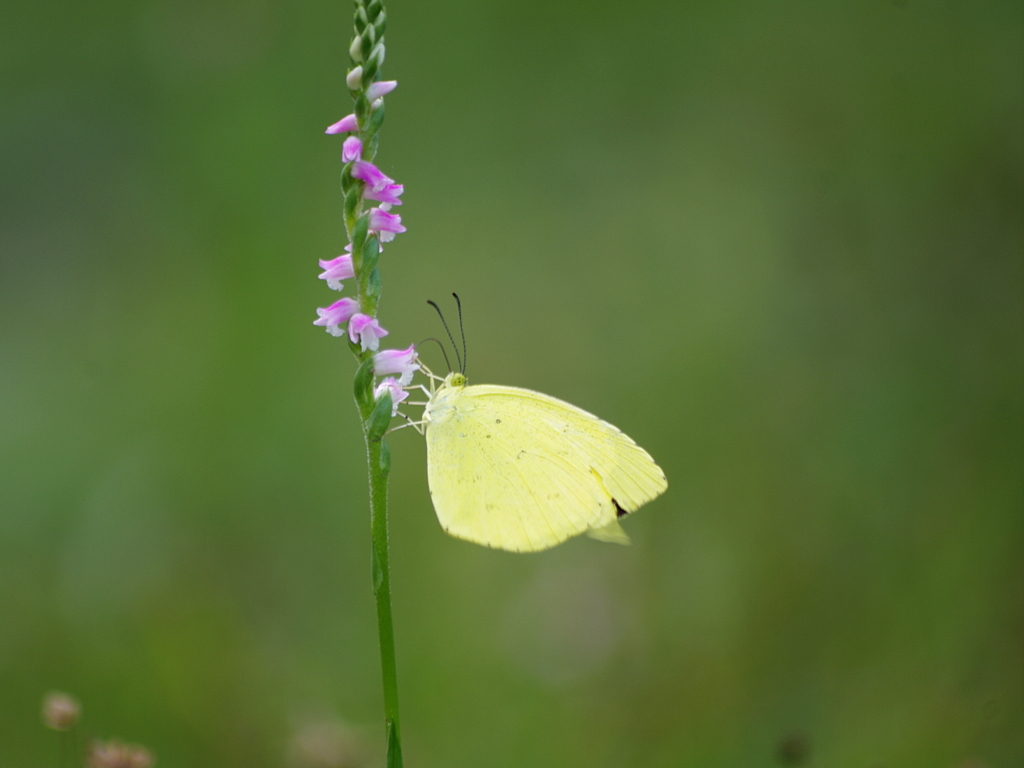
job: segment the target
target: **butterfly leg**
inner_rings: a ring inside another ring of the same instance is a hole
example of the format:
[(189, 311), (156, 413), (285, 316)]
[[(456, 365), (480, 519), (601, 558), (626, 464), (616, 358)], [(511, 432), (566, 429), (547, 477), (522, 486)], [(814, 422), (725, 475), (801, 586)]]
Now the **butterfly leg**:
[(406, 389), (419, 389), (428, 397), (428, 401), (408, 401), (406, 405), (425, 406), (429, 404), (429, 399), (433, 396), (432, 392), (422, 385), (411, 385)]
[(421, 385), (413, 385), (408, 388), (417, 388), (421, 390), (428, 398), (432, 397), (434, 393), (426, 388), (425, 386)]
[(436, 375), (424, 364), (417, 358), (422, 372), (429, 378), (431, 387), (430, 391), (427, 392), (426, 388), (421, 385), (419, 385), (421, 389), (431, 397), (436, 389), (435, 382), (444, 382), (443, 378)]
[(414, 421), (406, 414), (399, 412), (398, 415), (407, 420), (407, 423), (389, 429), (385, 434), (389, 434), (398, 430), (412, 426), (420, 435), (424, 434), (424, 427), (426, 423), (425, 421)]

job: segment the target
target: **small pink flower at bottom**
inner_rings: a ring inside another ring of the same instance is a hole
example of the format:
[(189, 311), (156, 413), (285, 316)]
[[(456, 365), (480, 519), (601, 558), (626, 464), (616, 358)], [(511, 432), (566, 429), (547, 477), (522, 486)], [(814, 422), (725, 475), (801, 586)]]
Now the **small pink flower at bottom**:
[(350, 319), (348, 327), (349, 338), (354, 343), (359, 342), (363, 351), (370, 350), (375, 351), (379, 350), (379, 339), (388, 335), (388, 331), (382, 328), (375, 318), (358, 312)]
[(349, 114), (337, 122), (326, 129), (325, 133), (333, 135), (343, 133), (350, 133), (358, 131), (358, 122), (355, 114)]
[(374, 357), (374, 371), (376, 375), (400, 374), (399, 382), (401, 386), (407, 386), (412, 380), (414, 373), (420, 367), (416, 357), (415, 345), (411, 345), (405, 350), (388, 349), (378, 352)]
[(394, 180), (387, 176), (382, 172), (373, 164), (367, 161), (361, 160), (356, 160), (353, 165), (351, 171), (352, 177), (367, 184), (373, 191), (379, 191), (390, 185), (395, 183)]
[(363, 148), (362, 140), (355, 136), (349, 136), (343, 143), (341, 158), (343, 163), (347, 163), (360, 158)]
[[(329, 288), (340, 291), (343, 287), (341, 281), (347, 279), (354, 278), (354, 268), (352, 262), (352, 258), (350, 252), (339, 256), (331, 260), (319, 260), (319, 265), (324, 271), (317, 277), (326, 281)], [(346, 246), (346, 250), (351, 250), (351, 244)]]
[(327, 332), (336, 337), (341, 336), (342, 332), (339, 326), (349, 321), (359, 310), (359, 302), (353, 298), (345, 297), (324, 308), (317, 308), (318, 318), (312, 324), (325, 326)]
[(391, 377), (387, 377), (380, 382), (374, 391), (374, 396), (376, 400), (380, 399), (386, 391), (390, 391), (393, 406), (392, 411), (392, 416), (397, 415), (399, 404), (409, 396), (409, 392), (405, 390), (395, 378)]

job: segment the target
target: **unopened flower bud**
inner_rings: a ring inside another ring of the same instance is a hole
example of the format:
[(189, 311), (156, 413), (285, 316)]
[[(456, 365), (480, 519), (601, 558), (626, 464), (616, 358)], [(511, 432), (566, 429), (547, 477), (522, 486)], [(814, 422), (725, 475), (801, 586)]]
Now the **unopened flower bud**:
[(371, 111), (375, 111), (379, 109), (383, 104), (383, 98), (378, 98), (372, 102), (370, 106)]
[(355, 132), (359, 130), (358, 121), (355, 114), (350, 114), (328, 127), (325, 132), (327, 134), (335, 134)]
[(355, 136), (349, 136), (343, 143), (341, 158), (343, 163), (347, 163), (357, 159), (361, 156), (363, 145), (361, 140)]
[(346, 83), (349, 89), (354, 91), (359, 89), (361, 86), (363, 71), (362, 66), (358, 66), (349, 72), (346, 78)]
[(358, 63), (363, 62), (361, 46), (362, 42), (361, 37), (357, 35), (353, 40), (350, 46), (349, 52), (352, 60)]
[(68, 694), (60, 692), (51, 692), (44, 697), (42, 714), (44, 723), (49, 728), (60, 731), (66, 731), (75, 726), (80, 716), (81, 709), (79, 703)]
[(373, 101), (393, 91), (398, 85), (397, 81), (394, 80), (390, 81), (378, 81), (371, 84), (366, 91), (366, 96), (368, 100)]
[(383, 40), (380, 40), (373, 48), (370, 54), (370, 59), (372, 60), (376, 59), (376, 61), (378, 68), (383, 65), (385, 59), (386, 51)]

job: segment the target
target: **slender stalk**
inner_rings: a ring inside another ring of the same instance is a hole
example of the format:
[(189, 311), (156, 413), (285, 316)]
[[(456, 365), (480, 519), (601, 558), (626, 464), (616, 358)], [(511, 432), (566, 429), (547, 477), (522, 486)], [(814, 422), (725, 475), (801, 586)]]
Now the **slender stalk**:
[(393, 625), (391, 607), (387, 515), (387, 482), (390, 462), (388, 446), (382, 438), (375, 439), (369, 430), (369, 417), (363, 421), (367, 450), (370, 490), (372, 550), (371, 555), (372, 583), (376, 604), (382, 675), (386, 728), (387, 750), (386, 768), (402, 768), (398, 695)]
[[(346, 84), (353, 99), (354, 112), (328, 128), (329, 134), (349, 134), (343, 145), (341, 185), (344, 198), (344, 221), (349, 242), (348, 253), (321, 264), (328, 286), (341, 290), (341, 280), (355, 278), (356, 296), (343, 298), (325, 308), (318, 309), (317, 325), (324, 325), (334, 336), (342, 336), (341, 326), (348, 323), (349, 347), (359, 363), (354, 382), (354, 396), (362, 425), (367, 452), (370, 496), (372, 585), (375, 598), (381, 659), (387, 747), (387, 768), (402, 768), (394, 636), (391, 608), (387, 518), (387, 481), (390, 468), (390, 452), (383, 438), (395, 411), (392, 392), (398, 403), (407, 396), (403, 388), (409, 382), (387, 377), (375, 388), (375, 377), (397, 372), (410, 379), (416, 368), (413, 349), (378, 351), (380, 338), (388, 333), (376, 322), (382, 282), (377, 267), (381, 243), (391, 241), (396, 233), (404, 232), (400, 216), (388, 212), (392, 205), (399, 205), (403, 189), (372, 164), (379, 142), (379, 133), (384, 117), (384, 96), (394, 89), (398, 82), (379, 80), (385, 56), (384, 37), (386, 15), (382, 0), (355, 0), (353, 36), (349, 49), (352, 65), (346, 74)], [(363, 210), (366, 200), (378, 202), (378, 206)]]

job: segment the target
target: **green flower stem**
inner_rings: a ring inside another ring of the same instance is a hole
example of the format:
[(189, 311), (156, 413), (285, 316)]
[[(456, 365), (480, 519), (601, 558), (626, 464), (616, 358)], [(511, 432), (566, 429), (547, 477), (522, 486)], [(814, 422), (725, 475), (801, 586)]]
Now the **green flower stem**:
[(383, 686), (387, 747), (386, 768), (401, 768), (403, 763), (401, 754), (399, 709), (394, 638), (391, 608), (387, 516), (387, 480), (390, 459), (388, 445), (381, 439), (373, 440), (369, 432), (369, 422), (364, 422), (367, 446), (369, 468), (372, 544), (372, 582), (376, 603)]
[(350, 344), (362, 362), (355, 376), (354, 394), (362, 425), (367, 452), (371, 522), (371, 577), (376, 606), (382, 672), (387, 748), (386, 768), (402, 768), (399, 708), (393, 622), (391, 608), (387, 508), (387, 483), (390, 470), (390, 451), (384, 437), (391, 420), (392, 402), (390, 392), (385, 392), (378, 400), (373, 397), (373, 354), (360, 352), (358, 344)]
[[(390, 452), (384, 438), (392, 416), (392, 398), (387, 391), (379, 400), (374, 397), (373, 353), (350, 341), (350, 347), (360, 364), (354, 380), (354, 394), (361, 421), (367, 450), (371, 517), (371, 574), (376, 607), (381, 660), (386, 732), (386, 768), (402, 768), (398, 695), (394, 635), (391, 607), (387, 515), (387, 482), (390, 469)], [(383, 41), (386, 17), (381, 0), (355, 0), (354, 37), (349, 52), (364, 70), (359, 82), (350, 84), (365, 159), (372, 160), (378, 147), (378, 134), (384, 118), (383, 104), (374, 111), (366, 96), (366, 89), (378, 79), (384, 56)], [(351, 164), (347, 164), (342, 173), (345, 225), (352, 248), (352, 261), (356, 279), (358, 299), (362, 313), (375, 318), (381, 290), (380, 277), (376, 266), (380, 250), (377, 237), (368, 233), (368, 214), (363, 211), (363, 185), (351, 177)]]
[(391, 420), (392, 402), (390, 392), (385, 392), (378, 400), (373, 397), (373, 353), (359, 353), (359, 345), (352, 344), (353, 350), (363, 360), (355, 376), (354, 394), (362, 425), (367, 452), (371, 519), (371, 577), (376, 606), (383, 686), (387, 749), (386, 768), (402, 768), (399, 708), (393, 622), (391, 608), (387, 508), (387, 483), (390, 470), (390, 451), (384, 437)]

